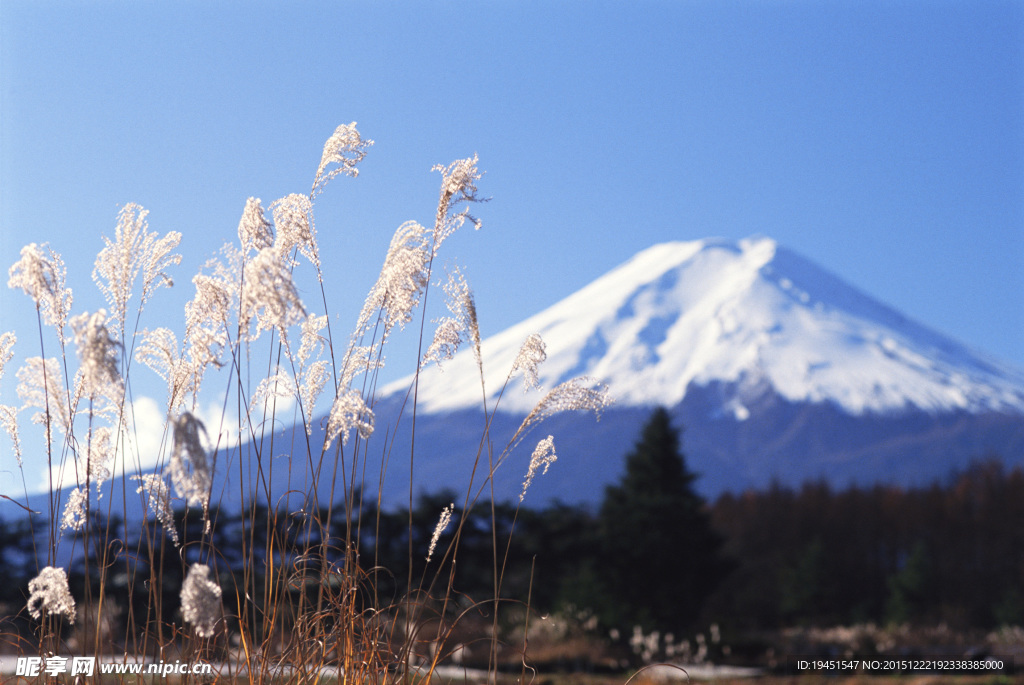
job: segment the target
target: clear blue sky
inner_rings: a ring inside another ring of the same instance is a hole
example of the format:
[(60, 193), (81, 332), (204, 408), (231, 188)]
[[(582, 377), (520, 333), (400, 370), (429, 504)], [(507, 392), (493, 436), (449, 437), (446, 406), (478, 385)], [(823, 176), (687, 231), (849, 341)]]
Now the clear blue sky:
[[(333, 312), (350, 323), (378, 269), (393, 230), (406, 219), (432, 220), (439, 178), (429, 168), (477, 152), (486, 175), (480, 190), (493, 201), (477, 209), (485, 228), (464, 232), (446, 248), (464, 266), (477, 295), (483, 333), (493, 333), (555, 302), (649, 245), (670, 240), (767, 234), (921, 322), (1019, 367), (1024, 367), (1024, 4), (1017, 2), (771, 2), (307, 2), (37, 2), (2, 0), (0, 11), (0, 260), (5, 271), (25, 242), (48, 242), (65, 256), (78, 312), (103, 305), (90, 280), (93, 259), (123, 203), (136, 202), (148, 209), (151, 230), (184, 233), (177, 291), (159, 295), (180, 330), (180, 305), (192, 295), (191, 274), (234, 233), (248, 195), (269, 202), (288, 193), (308, 191), (324, 141), (338, 124), (357, 121), (363, 135), (376, 140), (357, 180), (336, 179), (317, 202), (317, 217)], [(16, 329), (27, 345), (35, 331), (27, 297), (2, 288), (0, 329)], [(13, 363), (2, 396), (12, 403)]]

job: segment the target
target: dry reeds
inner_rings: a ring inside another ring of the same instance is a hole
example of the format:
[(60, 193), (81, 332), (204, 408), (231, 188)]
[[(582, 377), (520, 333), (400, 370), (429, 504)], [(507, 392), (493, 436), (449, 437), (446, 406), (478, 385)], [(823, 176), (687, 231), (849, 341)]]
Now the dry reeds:
[[(462, 653), (466, 640), (448, 643), (459, 624), (481, 604), (459, 596), (452, 584), (466, 514), (491, 492), (494, 472), (533, 426), (554, 412), (578, 409), (599, 411), (608, 403), (607, 389), (588, 381), (572, 381), (552, 390), (495, 458), (488, 427), (496, 406), (482, 407), (487, 418), (468, 491), (441, 512), (428, 549), (415, 550), (410, 529), (406, 570), (380, 568), (374, 550), (382, 541), (379, 494), (363, 493), (371, 437), (376, 435), (375, 389), (385, 346), (395, 330), (413, 323), (428, 293), (439, 247), (467, 221), (480, 228), (468, 206), (481, 200), (476, 186), (482, 177), (475, 156), (435, 168), (443, 177), (432, 229), (410, 221), (399, 227), (349, 338), (339, 339), (318, 309), (329, 311), (314, 219), (314, 199), (339, 175), (354, 177), (371, 142), (350, 125), (339, 127), (326, 143), (309, 195), (291, 194), (270, 204), (269, 220), (259, 199), (248, 199), (238, 226), (238, 244), (226, 247), (192, 279), (196, 294), (186, 306), (181, 337), (167, 327), (139, 328), (157, 288), (171, 285), (181, 234), (150, 232), (145, 209), (129, 203), (119, 212), (114, 240), (105, 239), (92, 275), (111, 309), (71, 316), (72, 297), (61, 256), (46, 246), (28, 245), (10, 271), (9, 286), (26, 292), (38, 310), (40, 352), (18, 370), (20, 408), (0, 406), (0, 422), (13, 441), (21, 470), (18, 413), (25, 408), (42, 428), (51, 483), (45, 540), (32, 538), (40, 574), (30, 584), (21, 622), (32, 634), (5, 635), (23, 654), (92, 655), (102, 661), (135, 658), (207, 660), (223, 675), (255, 682), (315, 682), (331, 672), (346, 682), (380, 683), (426, 681), (440, 661)], [(418, 374), (427, 363), (444, 363), (464, 341), (472, 344), (483, 393), (483, 364), (475, 301), (463, 275), (455, 270), (444, 287), (449, 311), (420, 357), (402, 416), (415, 427)], [(141, 432), (153, 429), (141, 421), (130, 391), (140, 363), (162, 377), (167, 389), (159, 459), (154, 469), (140, 459)], [(272, 466), (280, 451), (273, 429), (293, 412), (305, 430), (286, 449), (307, 478), (280, 498)], [(507, 378), (521, 372), (528, 387), (538, 386), (537, 365), (546, 358), (540, 336), (529, 336)], [(120, 476), (125, 503), (132, 496), (151, 517), (140, 530), (120, 526), (131, 508), (115, 511), (105, 490)], [(249, 502), (241, 513), (221, 510), (217, 473), (237, 469), (235, 501)], [(494, 535), (492, 608), (497, 611), (508, 546)], [(539, 443), (522, 489), (555, 460), (551, 436)], [(204, 381), (228, 386), (220, 412), (211, 414), (201, 402)], [(308, 308), (299, 297), (310, 268), (323, 301)], [(0, 335), (0, 375), (13, 354), (14, 334)], [(384, 434), (374, 446), (395, 469), (394, 441)], [(60, 559), (78, 571), (77, 602), (63, 568)], [(254, 473), (242, 473), (241, 449), (253, 454)], [(421, 577), (413, 577), (414, 557), (428, 560)], [(238, 535), (224, 536), (220, 524), (234, 520)], [(44, 325), (56, 334), (56, 356), (46, 334)], [(427, 318), (420, 316), (420, 340), (426, 340)], [(330, 483), (330, 497), (321, 502), (322, 482)], [(322, 425), (316, 418), (319, 407), (330, 407)], [(478, 639), (497, 642), (493, 628)], [(320, 425), (326, 438), (311, 440)]]

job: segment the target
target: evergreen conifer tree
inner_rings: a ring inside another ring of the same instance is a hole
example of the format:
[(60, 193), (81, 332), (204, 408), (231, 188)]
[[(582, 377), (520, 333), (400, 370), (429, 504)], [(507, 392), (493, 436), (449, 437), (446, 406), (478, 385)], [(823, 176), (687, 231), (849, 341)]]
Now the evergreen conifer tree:
[(632, 452), (627, 456), (624, 476), (618, 484), (608, 487), (599, 513), (599, 527), (602, 551), (598, 572), (603, 590), (599, 613), (608, 626), (628, 631), (637, 624), (646, 631), (655, 630), (670, 631), (695, 627), (704, 602), (731, 567), (721, 555), (723, 539), (712, 528), (704, 500), (694, 490), (695, 474), (688, 470), (680, 448), (679, 432), (672, 426), (670, 414), (661, 407), (650, 418)]

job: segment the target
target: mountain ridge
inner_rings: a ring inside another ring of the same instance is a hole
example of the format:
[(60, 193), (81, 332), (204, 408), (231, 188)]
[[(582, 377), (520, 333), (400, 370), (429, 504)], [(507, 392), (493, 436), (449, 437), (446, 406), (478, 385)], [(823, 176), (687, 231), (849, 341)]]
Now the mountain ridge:
[[(646, 249), (569, 296), (529, 318), (485, 339), (482, 346), (488, 393), (495, 400), (520, 345), (529, 333), (539, 333), (547, 345), (548, 359), (539, 369), (542, 384), (549, 388), (573, 376), (588, 375), (610, 384), (617, 399), (632, 406), (673, 405), (683, 400), (691, 383), (734, 382), (749, 395), (769, 387), (790, 401), (833, 402), (852, 414), (899, 411), (912, 407), (928, 411), (1010, 411), (1024, 414), (1024, 373), (913, 321), (765, 236), (735, 241), (720, 239), (663, 243)], [(434, 412), (471, 407), (480, 400), (480, 386), (471, 352), (462, 351), (441, 370), (427, 369), (420, 376), (421, 407)], [(529, 411), (531, 399), (506, 393), (501, 404), (508, 411)], [(386, 386), (384, 395), (409, 385), (408, 377)], [(732, 402), (734, 415), (741, 419), (747, 410), (738, 397)]]

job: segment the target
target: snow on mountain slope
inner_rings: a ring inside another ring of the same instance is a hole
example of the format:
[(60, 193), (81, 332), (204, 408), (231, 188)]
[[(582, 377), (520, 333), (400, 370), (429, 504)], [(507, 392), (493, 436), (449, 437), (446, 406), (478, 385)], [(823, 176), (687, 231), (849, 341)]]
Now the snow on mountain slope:
[[(491, 407), (525, 338), (539, 332), (547, 346), (548, 359), (540, 368), (540, 380), (545, 390), (575, 376), (588, 375), (608, 383), (618, 403), (632, 406), (680, 403), (692, 382), (700, 387), (716, 381), (735, 385), (736, 392), (723, 409), (741, 421), (749, 414), (746, 405), (771, 390), (790, 401), (831, 402), (850, 414), (897, 412), (902, 409), (1024, 412), (1024, 376), (902, 316), (767, 238), (757, 237), (736, 242), (716, 239), (655, 245), (553, 306), (482, 342), (486, 387)], [(471, 351), (463, 350), (440, 370), (433, 366), (420, 377), (420, 409), (436, 412), (481, 406), (480, 380)], [(541, 395), (523, 393), (517, 378), (501, 400), (500, 409), (528, 412)], [(384, 389), (388, 392), (408, 388), (408, 378)]]

